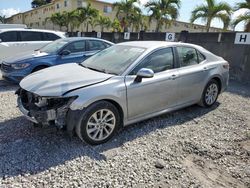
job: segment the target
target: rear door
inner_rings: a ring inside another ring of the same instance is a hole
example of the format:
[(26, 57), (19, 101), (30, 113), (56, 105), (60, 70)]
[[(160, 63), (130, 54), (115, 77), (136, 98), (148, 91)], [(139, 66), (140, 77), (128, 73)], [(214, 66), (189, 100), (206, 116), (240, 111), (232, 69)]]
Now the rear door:
[(86, 40), (80, 40), (82, 41), (77, 41), (69, 43), (62, 51), (68, 51), (71, 53), (68, 55), (61, 55), (58, 57), (58, 61), (57, 64), (72, 63), (78, 63), (82, 62), (87, 58), (86, 51)]
[(178, 91), (180, 99), (178, 100), (180, 104), (182, 104), (196, 102), (199, 100), (203, 91), (208, 72), (206, 69), (206, 65), (202, 63), (205, 59), (205, 55), (204, 57), (200, 52), (195, 49), (191, 47), (179, 46), (180, 47), (176, 47), (177, 54), (177, 58), (179, 63), (180, 68), (178, 69), (179, 73), (179, 86)]
[(41, 32), (34, 31), (30, 31), (26, 30), (28, 31), (20, 31), (20, 38), (19, 47), (21, 51), (33, 51), (39, 49), (47, 44), (52, 41), (44, 41), (43, 38), (43, 33)]
[(88, 40), (87, 43), (87, 51), (86, 56), (89, 57), (95, 54), (100, 51), (105, 49), (111, 46), (111, 45), (106, 43), (102, 41), (96, 40)]
[(17, 31), (8, 31), (6, 32), (0, 33), (0, 40), (1, 38), (0, 47), (0, 63), (4, 58), (11, 57), (11, 56), (20, 52), (19, 44), (18, 33)]

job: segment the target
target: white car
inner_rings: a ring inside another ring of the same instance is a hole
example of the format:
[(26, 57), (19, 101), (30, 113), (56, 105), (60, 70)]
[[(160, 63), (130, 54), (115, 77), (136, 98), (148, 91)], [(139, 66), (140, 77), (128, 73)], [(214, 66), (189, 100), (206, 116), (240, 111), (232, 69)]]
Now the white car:
[(66, 38), (66, 36), (64, 32), (45, 30), (30, 29), (20, 28), (11, 28), (7, 29), (0, 29), (0, 64), (2, 63), (3, 59), (17, 54), (35, 50), (40, 48), (53, 41), (62, 38)]

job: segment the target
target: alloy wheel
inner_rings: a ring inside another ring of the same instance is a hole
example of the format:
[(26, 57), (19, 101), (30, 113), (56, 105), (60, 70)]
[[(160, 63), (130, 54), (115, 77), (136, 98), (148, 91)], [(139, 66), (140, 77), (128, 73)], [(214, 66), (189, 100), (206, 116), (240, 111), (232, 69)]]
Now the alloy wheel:
[(86, 128), (87, 135), (92, 139), (95, 141), (100, 141), (105, 139), (111, 135), (114, 130), (116, 123), (116, 118), (114, 114), (111, 110), (107, 109), (102, 109), (93, 113), (88, 120)]
[(208, 105), (212, 105), (216, 100), (218, 95), (218, 90), (219, 92), (217, 84), (213, 83), (207, 88), (207, 90), (205, 96), (205, 101)]

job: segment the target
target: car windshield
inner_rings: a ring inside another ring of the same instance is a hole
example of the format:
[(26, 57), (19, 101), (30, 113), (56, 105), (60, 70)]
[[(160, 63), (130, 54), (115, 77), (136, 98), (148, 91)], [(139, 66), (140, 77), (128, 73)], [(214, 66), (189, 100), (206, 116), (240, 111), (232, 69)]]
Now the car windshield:
[(57, 40), (53, 42), (48, 44), (48, 45), (45, 46), (40, 49), (41, 52), (50, 53), (48, 54), (55, 53), (65, 45), (69, 42), (68, 41), (62, 40)]
[(102, 51), (91, 57), (82, 63), (80, 64), (83, 66), (97, 71), (104, 72), (109, 74), (113, 74), (118, 75), (125, 71), (145, 50), (145, 48), (136, 47), (123, 45), (116, 45)]

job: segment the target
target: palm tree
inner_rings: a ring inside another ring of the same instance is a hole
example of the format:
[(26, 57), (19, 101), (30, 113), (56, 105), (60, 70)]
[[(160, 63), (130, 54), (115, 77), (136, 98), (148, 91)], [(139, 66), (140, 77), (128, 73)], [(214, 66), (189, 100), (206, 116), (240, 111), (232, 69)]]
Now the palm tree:
[(244, 14), (240, 16), (233, 21), (233, 26), (236, 27), (240, 22), (244, 22), (245, 24), (245, 30), (246, 32), (250, 32), (250, 0), (246, 0), (246, 2), (238, 3), (237, 4), (235, 9), (236, 11), (242, 9), (248, 9), (248, 11)]
[(135, 29), (135, 31), (139, 31), (140, 30), (140, 26), (142, 25), (143, 18), (142, 11), (139, 9), (136, 9), (132, 10), (130, 15), (129, 17), (129, 21), (132, 27), (132, 33)]
[(89, 4), (85, 7), (79, 8), (78, 11), (79, 16), (79, 20), (81, 23), (85, 23), (86, 25), (86, 30), (88, 33), (88, 30), (89, 24), (93, 23), (93, 19), (97, 18), (99, 14), (99, 11), (97, 9), (93, 8), (92, 8), (90, 3), (87, 3)]
[(174, 20), (178, 17), (179, 13), (179, 10), (181, 2), (180, 0), (162, 0), (154, 1), (156, 0), (152, 0), (147, 3), (146, 3), (145, 7), (147, 7), (149, 11), (149, 14), (151, 11), (151, 14), (149, 18), (149, 22), (150, 24), (153, 19), (156, 20), (156, 32), (158, 32), (160, 31), (162, 26), (170, 24), (172, 20)]
[(228, 27), (230, 23), (230, 18), (232, 11), (232, 9), (229, 4), (228, 4), (224, 2), (216, 3), (216, 0), (205, 0), (206, 2), (207, 3), (196, 7), (192, 12), (191, 19), (190, 18), (191, 23), (192, 23), (198, 19), (200, 18), (206, 21), (206, 29), (208, 33), (213, 19), (216, 18), (222, 21), (224, 25), (223, 29), (226, 30)]
[(131, 13), (136, 12), (136, 11), (139, 12), (140, 10), (141, 9), (137, 7), (136, 8), (135, 3), (140, 3), (140, 1), (138, 0), (122, 0), (118, 2), (116, 2), (114, 3), (114, 7), (117, 8), (117, 15), (115, 16), (122, 16), (122, 18), (121, 23), (124, 31), (131, 25), (130, 23)]
[(0, 16), (0, 23), (4, 23), (2, 24), (6, 23), (6, 17), (4, 16)]
[(99, 16), (97, 20), (96, 19), (96, 24), (94, 25), (99, 26), (100, 26), (101, 30), (102, 33), (106, 27), (108, 29), (111, 27), (112, 23), (109, 17)]
[(62, 14), (58, 12), (59, 13), (55, 13), (50, 16), (52, 17), (47, 17), (45, 20), (45, 22), (49, 21), (52, 22), (54, 28), (54, 25), (58, 25), (61, 31), (62, 29), (62, 27), (65, 26), (67, 27), (67, 23), (65, 21), (65, 16), (64, 18)]
[(121, 24), (119, 20), (116, 18), (115, 18), (112, 24), (111, 23), (112, 29), (114, 32), (121, 32), (122, 30)]

